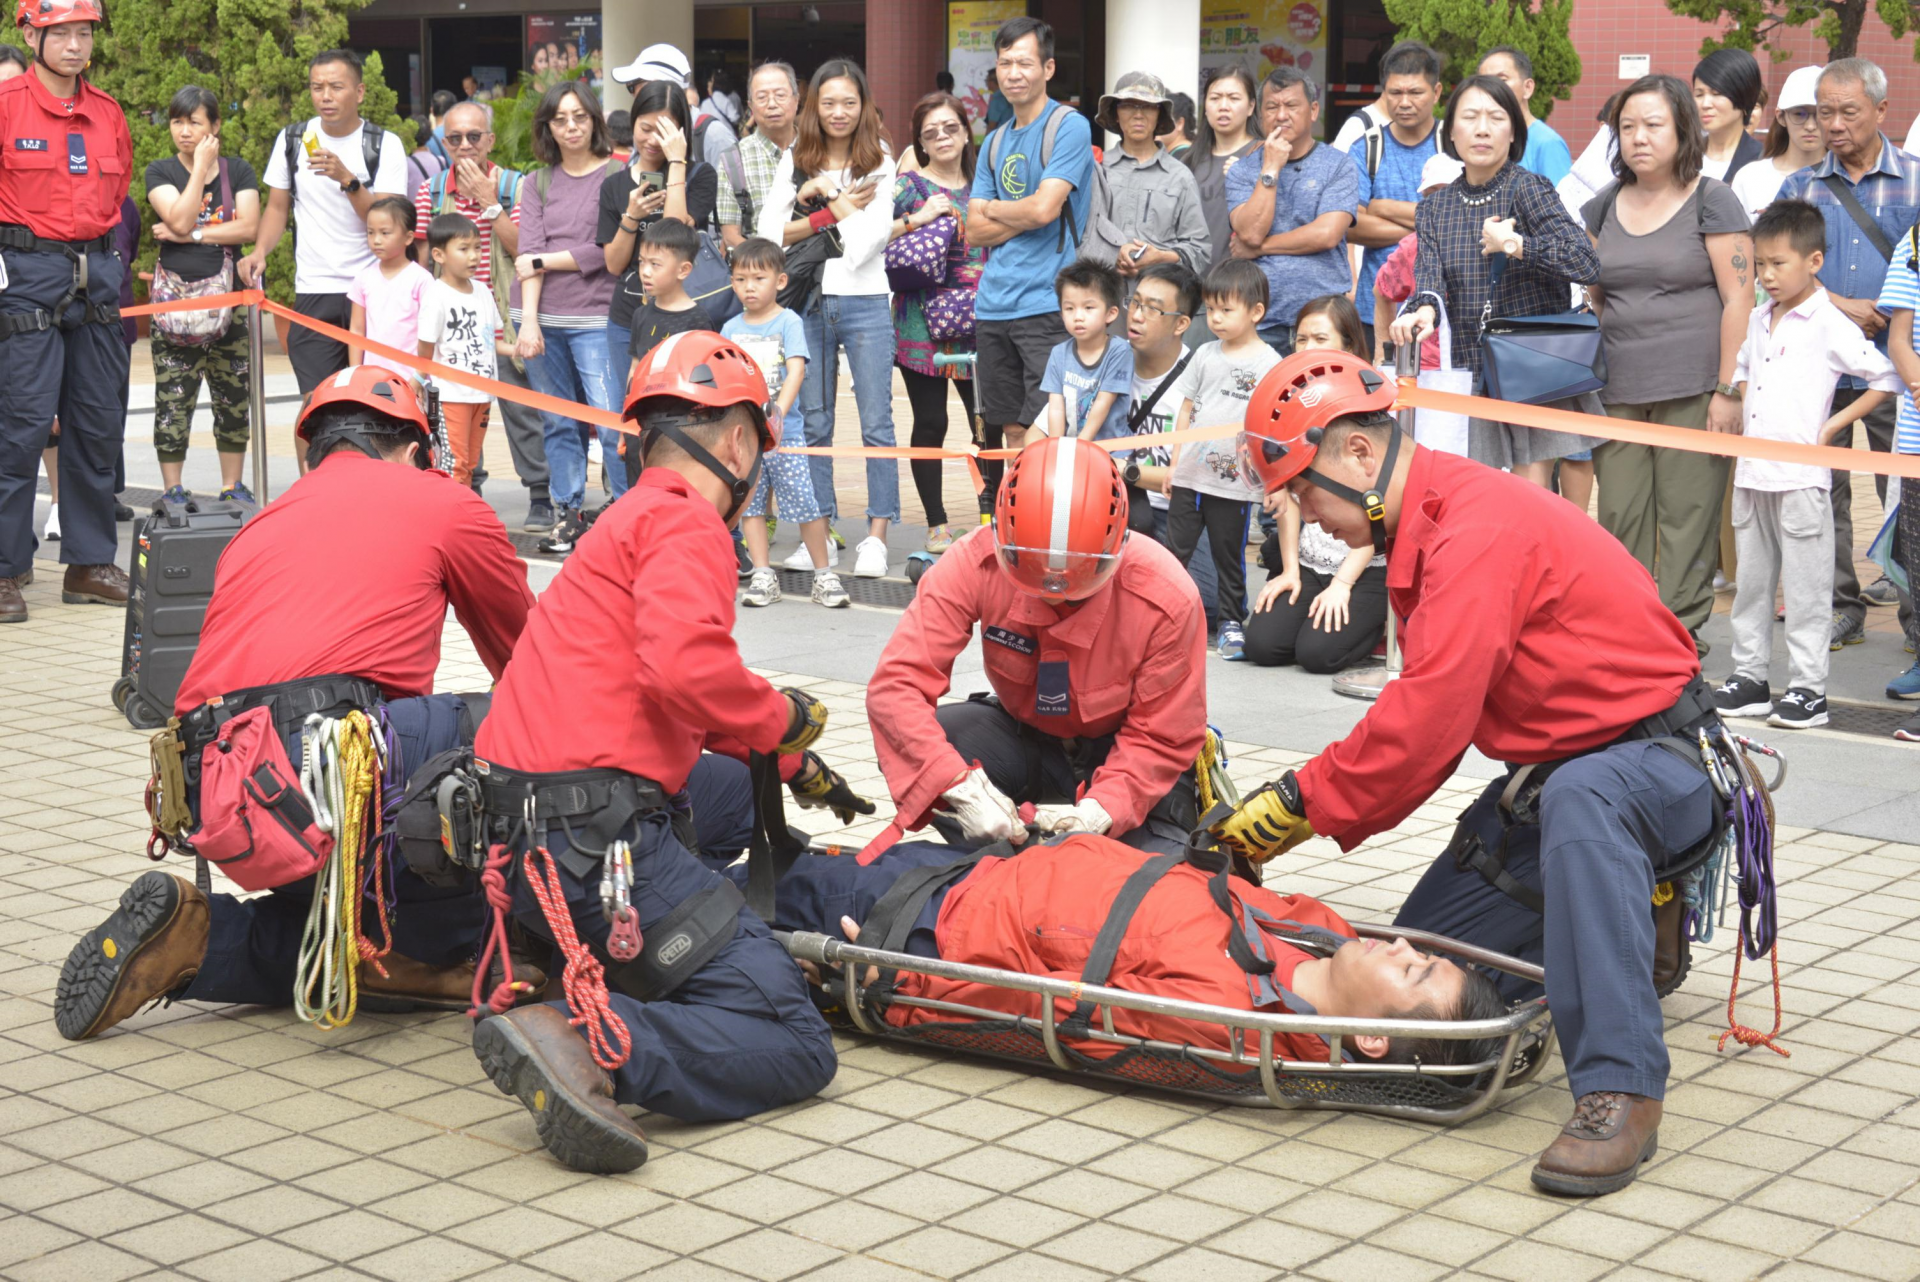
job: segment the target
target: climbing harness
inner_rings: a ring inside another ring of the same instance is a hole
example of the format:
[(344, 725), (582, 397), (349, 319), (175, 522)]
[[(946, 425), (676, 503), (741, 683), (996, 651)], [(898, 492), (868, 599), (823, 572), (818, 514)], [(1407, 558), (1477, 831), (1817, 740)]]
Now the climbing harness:
[(375, 901), (387, 945), (378, 951), (361, 933), (363, 871), (372, 873), (377, 892), (382, 886), (377, 850), (370, 869), (362, 870), (371, 832), (377, 846), (386, 745), (368, 714), (355, 710), (338, 719), (311, 714), (302, 729), (301, 785), (319, 828), (334, 838), (333, 847), (315, 877), (314, 892), (300, 946), (295, 979), (294, 1004), (299, 1019), (330, 1030), (350, 1023), (357, 1009), (359, 964), (364, 958), (380, 969), (378, 959), (392, 945), (384, 898)]

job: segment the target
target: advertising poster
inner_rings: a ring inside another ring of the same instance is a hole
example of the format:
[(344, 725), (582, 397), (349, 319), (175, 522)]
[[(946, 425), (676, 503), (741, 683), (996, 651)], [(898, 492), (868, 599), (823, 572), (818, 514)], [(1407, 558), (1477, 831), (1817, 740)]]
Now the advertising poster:
[(1025, 0), (954, 0), (948, 7), (949, 72), (955, 79), (955, 93), (966, 106), (976, 137), (984, 136), (988, 105), (987, 74), (995, 65), (993, 34), (1002, 23), (1026, 13)]
[(1210, 69), (1238, 62), (1252, 66), (1257, 80), (1276, 66), (1292, 65), (1312, 76), (1324, 90), (1326, 82), (1326, 0), (1202, 0), (1200, 63), (1203, 74)]
[(527, 19), (527, 66), (537, 87), (544, 88), (562, 80), (581, 80), (598, 92), (603, 89), (604, 73), (600, 15), (596, 13), (580, 15), (530, 15)]

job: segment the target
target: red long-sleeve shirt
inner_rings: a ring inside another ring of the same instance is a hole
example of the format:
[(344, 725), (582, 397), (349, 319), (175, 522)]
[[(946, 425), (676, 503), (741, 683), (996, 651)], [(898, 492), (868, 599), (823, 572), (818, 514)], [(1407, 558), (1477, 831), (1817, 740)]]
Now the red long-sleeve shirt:
[(1348, 849), (1404, 820), (1449, 776), (1470, 744), (1494, 760), (1516, 764), (1554, 760), (1607, 743), (1641, 720), (1671, 707), (1700, 666), (1688, 632), (1660, 600), (1653, 580), (1613, 536), (1564, 500), (1519, 478), (1453, 455), (1418, 449), (1413, 458), (1386, 569), (1391, 605), (1406, 624), (1400, 635), (1406, 666), (1351, 734), (1310, 761), (1297, 776), (1313, 828)]
[(527, 773), (610, 767), (654, 780), (671, 792), (682, 788), (704, 745), (725, 751), (730, 741), (769, 753), (783, 740), (792, 714), (789, 701), (744, 666), (734, 641), (736, 565), (729, 535), (716, 510), (671, 469), (646, 470), (632, 491), (600, 517), (543, 594), (501, 681), (476, 743), (477, 756)]
[[(980, 624), (985, 671), (1005, 710), (1018, 720), (1059, 738), (1116, 735), (1114, 747), (1086, 790), (1111, 815), (1116, 834), (1135, 828), (1197, 758), (1205, 736), (1205, 623), (1202, 602), (1186, 570), (1164, 549), (1148, 539), (1129, 539), (1118, 571), (1105, 589), (1073, 608), (1056, 608), (1017, 588), (997, 566), (992, 530), (983, 528), (958, 541), (919, 582), (916, 599), (901, 618), (868, 684), (867, 707), (879, 759), (905, 828), (919, 828), (936, 802), (969, 768), (936, 723), (935, 702), (950, 689), (952, 663)], [(1042, 716), (1035, 711), (1040, 664), (1056, 660), (1068, 664), (1068, 712)]]
[[(1010, 859), (986, 858), (947, 894), (936, 921), (936, 943), (941, 959), (1072, 981), (1082, 979), (1093, 944), (1125, 881), (1149, 856), (1107, 838), (1076, 834), (1055, 846), (1035, 846)], [(1190, 865), (1171, 868), (1139, 905), (1115, 956), (1107, 987), (1237, 1009), (1285, 1013), (1286, 1007), (1257, 1001), (1248, 977), (1227, 953), (1228, 919), (1210, 897), (1207, 875)], [(1234, 877), (1229, 884), (1243, 931), (1259, 929), (1248, 909), (1352, 938), (1355, 931), (1337, 913), (1307, 896), (1281, 896)], [(901, 972), (901, 993), (1037, 1018), (1041, 1000), (1035, 993)], [(1229, 1049), (1225, 1027), (1145, 1012), (1115, 1010), (1116, 1031), (1169, 1042)], [(1264, 946), (1276, 965), (1270, 981), (1287, 990), (1300, 963), (1311, 955), (1268, 933)], [(1327, 1043), (1310, 1034), (1280, 1034), (1275, 1054), (1289, 1059), (1326, 1061)], [(894, 1004), (886, 1012), (890, 1022), (907, 1025), (950, 1018), (941, 1012)], [(1114, 1053), (1111, 1043), (1083, 1042), (1075, 1049), (1097, 1058)], [(1063, 1019), (1073, 1006), (1061, 998), (1055, 1008)]]
[(441, 474), (341, 451), (330, 456), (244, 525), (221, 556), (200, 643), (175, 703), (182, 714), (218, 695), (265, 684), (336, 673), (372, 679), (390, 699), (431, 693), (449, 603), (491, 674), (500, 675), (533, 605), (524, 563), (518, 560), (498, 516), (472, 492)]
[(34, 69), (0, 84), (0, 223), (24, 225), (43, 239), (77, 241), (103, 236), (120, 222), (121, 203), (128, 195), (133, 154), (128, 123), (117, 101), (82, 78), (72, 112), (43, 85)]

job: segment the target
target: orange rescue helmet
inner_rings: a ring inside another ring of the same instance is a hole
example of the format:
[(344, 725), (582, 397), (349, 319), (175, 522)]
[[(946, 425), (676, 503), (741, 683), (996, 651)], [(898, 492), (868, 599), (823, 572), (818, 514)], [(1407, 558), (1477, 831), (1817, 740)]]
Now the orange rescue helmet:
[(409, 379), (381, 366), (356, 365), (328, 378), (310, 394), (296, 421), (296, 437), (308, 444), (309, 465), (316, 463), (336, 441), (347, 440), (370, 457), (382, 457), (369, 435), (404, 436), (417, 432), (419, 447), (413, 460), (422, 470), (432, 467), (433, 437), (429, 420)]
[(1073, 437), (1045, 438), (1026, 447), (1007, 467), (995, 508), (994, 536), (1002, 570), (1020, 589), (1053, 603), (1082, 600), (1097, 593), (1117, 572), (1128, 533), (1128, 495), (1119, 470), (1106, 450)]
[(100, 0), (19, 0), (16, 13), (16, 27), (45, 28), (75, 22), (104, 22), (104, 14)]
[(1333, 349), (1313, 349), (1294, 353), (1268, 371), (1250, 398), (1244, 422), (1246, 461), (1271, 496), (1296, 478), (1304, 477), (1317, 487), (1359, 505), (1367, 513), (1375, 551), (1385, 552), (1384, 489), (1391, 477), (1401, 441), (1397, 426), (1391, 432), (1376, 488), (1364, 493), (1330, 479), (1312, 468), (1327, 427), (1339, 418), (1390, 413), (1397, 397), (1397, 385), (1362, 357)]
[[(722, 519), (730, 525), (751, 496), (757, 483), (765, 453), (779, 446), (780, 424), (766, 412), (770, 397), (765, 377), (751, 357), (737, 345), (712, 331), (688, 331), (670, 336), (653, 348), (632, 374), (622, 417), (639, 422), (642, 459), (656, 437), (663, 436), (728, 485), (732, 503)], [(736, 406), (747, 408), (756, 427), (760, 446), (747, 476), (739, 477), (684, 430), (717, 421)]]

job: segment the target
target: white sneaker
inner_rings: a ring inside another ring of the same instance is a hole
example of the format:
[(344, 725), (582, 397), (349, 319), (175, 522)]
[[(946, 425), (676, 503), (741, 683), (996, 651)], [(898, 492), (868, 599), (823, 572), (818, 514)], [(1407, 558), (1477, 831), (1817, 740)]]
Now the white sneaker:
[(43, 541), (52, 542), (60, 541), (61, 537), (60, 520), (60, 511), (57, 502), (50, 509), (43, 531)]
[[(742, 605), (754, 607), (769, 606), (778, 602), (782, 595), (777, 574), (770, 568), (755, 568), (742, 597)], [(816, 598), (819, 593), (816, 586)]]
[(865, 578), (883, 578), (888, 570), (887, 545), (882, 539), (870, 535), (862, 540), (855, 548), (854, 576)]
[[(803, 542), (797, 549), (780, 563), (781, 567), (800, 572), (810, 572), (815, 570), (812, 555)], [(832, 569), (837, 568), (839, 561), (839, 550), (829, 540), (827, 568)]]
[(812, 585), (812, 600), (815, 604), (832, 609), (847, 607), (850, 603), (850, 597), (845, 590), (837, 573), (830, 569), (814, 571)]

